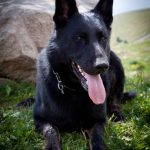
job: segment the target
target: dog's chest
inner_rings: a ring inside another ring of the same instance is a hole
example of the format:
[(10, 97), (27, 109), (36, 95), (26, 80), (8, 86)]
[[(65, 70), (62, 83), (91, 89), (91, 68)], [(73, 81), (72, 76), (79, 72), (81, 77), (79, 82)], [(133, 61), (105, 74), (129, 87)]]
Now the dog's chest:
[(70, 96), (69, 98), (62, 98), (60, 103), (56, 107), (56, 109), (50, 110), (48, 111), (52, 113), (48, 113), (53, 115), (51, 116), (49, 116), (49, 121), (53, 123), (54, 125), (63, 130), (75, 130), (83, 128), (87, 128), (93, 125), (97, 120), (102, 118), (104, 116), (103, 113), (103, 108), (102, 106), (94, 108), (95, 106), (91, 104), (90, 99), (89, 99), (86, 97), (82, 96), (78, 96), (78, 94), (74, 96)]

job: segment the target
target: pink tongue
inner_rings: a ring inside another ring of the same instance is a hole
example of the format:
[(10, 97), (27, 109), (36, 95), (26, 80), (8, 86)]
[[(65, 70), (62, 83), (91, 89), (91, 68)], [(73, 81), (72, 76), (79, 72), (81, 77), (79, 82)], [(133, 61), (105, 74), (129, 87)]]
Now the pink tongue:
[(87, 80), (88, 88), (88, 92), (89, 96), (93, 102), (93, 103), (97, 104), (101, 104), (104, 103), (106, 96), (106, 94), (102, 79), (101, 80), (100, 74), (98, 75), (90, 75), (84, 72), (85, 73), (85, 77)]

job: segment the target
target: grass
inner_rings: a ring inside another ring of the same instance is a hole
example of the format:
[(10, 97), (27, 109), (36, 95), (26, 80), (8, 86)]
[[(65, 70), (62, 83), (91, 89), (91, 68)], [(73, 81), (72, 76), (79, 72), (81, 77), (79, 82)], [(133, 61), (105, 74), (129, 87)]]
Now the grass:
[[(150, 127), (149, 129), (150, 123), (150, 82), (145, 81), (141, 74), (140, 74), (133, 78), (127, 78), (126, 86), (126, 90), (136, 89), (138, 95), (136, 99), (123, 105), (123, 112), (126, 120), (122, 123), (113, 123), (110, 118), (107, 125), (105, 131), (105, 138), (107, 145), (107, 150), (120, 150), (120, 146), (122, 147), (121, 150), (149, 150), (150, 148)], [(2, 106), (0, 112), (0, 149), (5, 150), (38, 150), (42, 149), (44, 145), (42, 136), (35, 132), (34, 129), (32, 115), (32, 107), (28, 108), (16, 109), (15, 104), (22, 98), (27, 97), (33, 94), (34, 90), (33, 85), (29, 85), (22, 83), (9, 83), (2, 87), (4, 88), (0, 90), (0, 94), (3, 99)], [(63, 150), (87, 150), (87, 142), (83, 134), (79, 133), (75, 133), (71, 134), (67, 133), (62, 133), (62, 144)], [(7, 105), (10, 98), (11, 96), (11, 105)], [(10, 94), (7, 90), (8, 86), (11, 90)], [(28, 89), (24, 88), (28, 86)], [(22, 92), (24, 93), (22, 97)]]
[(142, 43), (136, 43), (120, 44), (115, 48), (115, 52), (120, 56), (126, 72), (129, 77), (133, 77), (138, 73), (142, 72), (144, 76), (144, 78), (149, 78), (150, 68), (150, 50), (150, 41), (147, 40)]
[(150, 83), (149, 83), (145, 80), (146, 81), (143, 80), (142, 75), (137, 75), (133, 78), (128, 78), (127, 81), (126, 86), (126, 90), (129, 90), (136, 89), (136, 90), (138, 94), (137, 98), (129, 102), (122, 106), (123, 111), (125, 118), (125, 122), (121, 123), (114, 123), (110, 121), (109, 121), (107, 126), (106, 128), (107, 146), (109, 150), (120, 150), (120, 146), (121, 146), (121, 150), (149, 150), (150, 148), (150, 127), (149, 129), (150, 123), (150, 91)]
[[(149, 80), (150, 72), (150, 58), (149, 51), (150, 45), (148, 39), (141, 43), (135, 41), (137, 36), (133, 35), (130, 40), (126, 43), (123, 42), (119, 43), (112, 42), (116, 52), (121, 58), (126, 72), (126, 81), (125, 90), (136, 90), (138, 94), (136, 98), (129, 102), (122, 105), (123, 113), (125, 117), (125, 121), (121, 123), (115, 123), (111, 121), (111, 118), (109, 118), (107, 125), (105, 129), (105, 138), (107, 150), (150, 150), (150, 78)], [(15, 107), (18, 102), (23, 99), (33, 96), (35, 91), (35, 87), (33, 84), (20, 82), (7, 82), (9, 83), (0, 86), (0, 150), (42, 150), (44, 146), (44, 142), (42, 136), (35, 132), (33, 124), (32, 113), (32, 107), (19, 109)], [(62, 150), (87, 150), (88, 141), (85, 138), (84, 134), (75, 132), (71, 134), (69, 133), (62, 133)], [(138, 38), (143, 35), (139, 30), (138, 34)], [(149, 33), (146, 26), (143, 32)], [(124, 30), (124, 33), (119, 33), (120, 37), (126, 34)], [(134, 12), (133, 16), (137, 16)], [(113, 36), (115, 40), (117, 36)], [(149, 12), (145, 11), (146, 15)], [(144, 12), (141, 12), (143, 15), (144, 17)], [(140, 15), (140, 12), (137, 13)], [(143, 24), (140, 26), (144, 26)]]

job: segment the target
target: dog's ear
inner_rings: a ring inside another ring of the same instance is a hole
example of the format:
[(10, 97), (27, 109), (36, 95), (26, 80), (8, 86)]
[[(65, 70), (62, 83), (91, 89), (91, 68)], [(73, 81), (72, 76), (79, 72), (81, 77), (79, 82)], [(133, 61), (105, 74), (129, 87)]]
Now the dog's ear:
[(107, 27), (111, 27), (110, 26), (113, 20), (113, 0), (100, 0), (96, 6), (93, 11), (96, 13), (100, 14), (102, 17), (104, 21), (107, 26)]
[(56, 28), (60, 28), (65, 26), (69, 19), (76, 13), (78, 13), (78, 11), (75, 0), (55, 0), (55, 13), (53, 19), (55, 23), (56, 27)]

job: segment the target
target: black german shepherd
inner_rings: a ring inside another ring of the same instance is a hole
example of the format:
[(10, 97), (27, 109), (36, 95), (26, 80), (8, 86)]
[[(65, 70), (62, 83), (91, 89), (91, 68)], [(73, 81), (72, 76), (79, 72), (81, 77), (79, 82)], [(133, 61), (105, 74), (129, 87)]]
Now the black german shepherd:
[(86, 13), (79, 14), (75, 0), (56, 0), (56, 6), (55, 13), (53, 18), (55, 23), (55, 29), (48, 46), (40, 53), (37, 64), (36, 94), (36, 98), (33, 115), (36, 128), (43, 133), (46, 143), (45, 150), (61, 150), (60, 142), (59, 131), (72, 131), (81, 129), (87, 132), (90, 140), (90, 146), (91, 150), (105, 150), (105, 145), (103, 139), (103, 132), (106, 120), (106, 115), (114, 114), (115, 118), (115, 121), (122, 120), (122, 116), (120, 112), (120, 102), (123, 98), (124, 82), (125, 79), (123, 67), (118, 57), (110, 49), (109, 43), (111, 31), (111, 26), (113, 18), (112, 15), (113, 0), (100, 0), (94, 9)]

